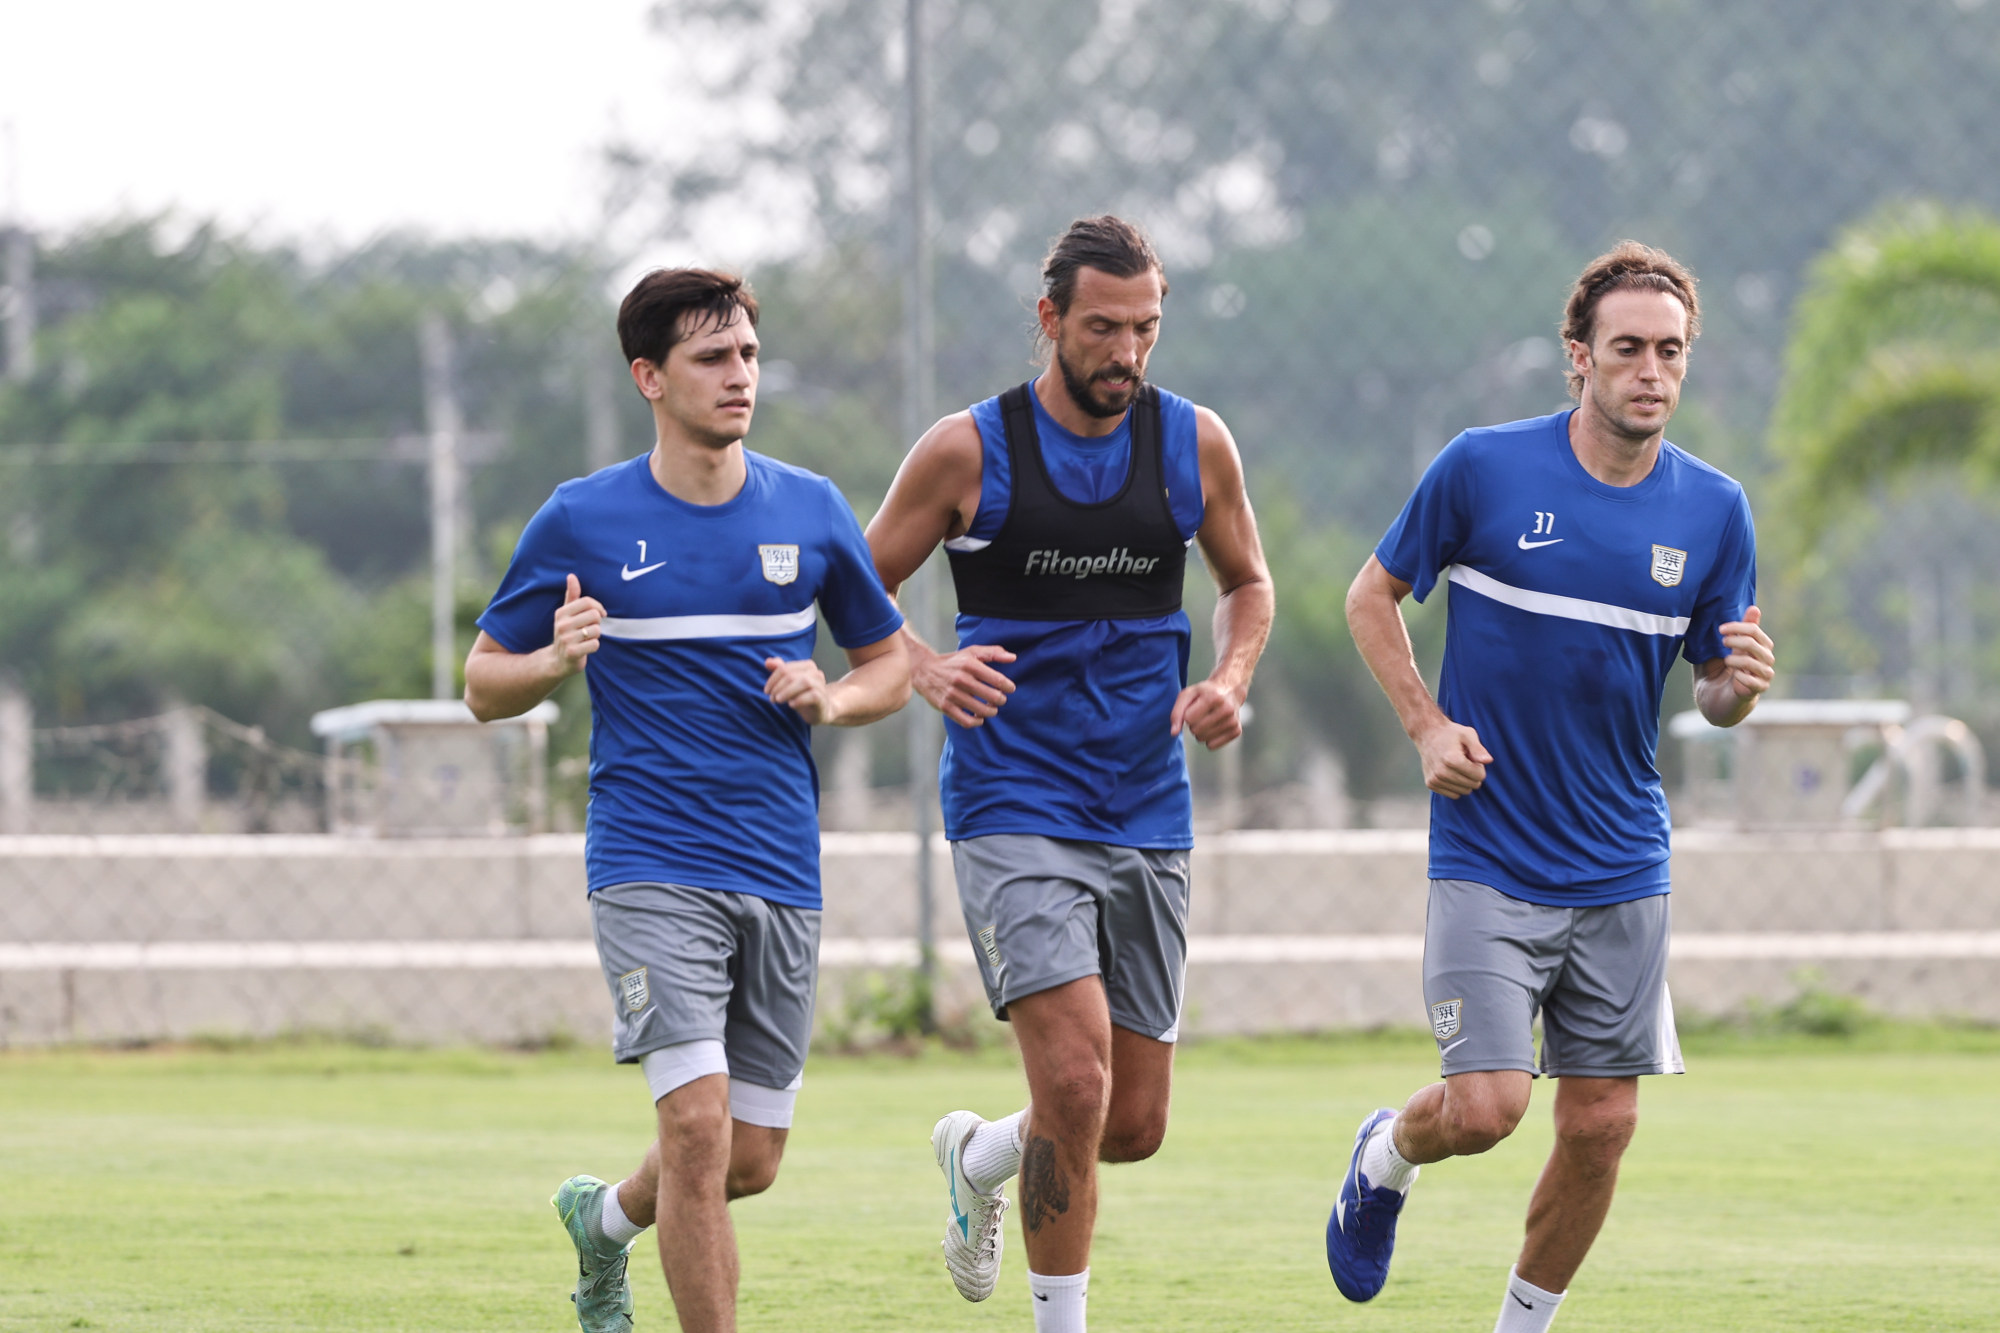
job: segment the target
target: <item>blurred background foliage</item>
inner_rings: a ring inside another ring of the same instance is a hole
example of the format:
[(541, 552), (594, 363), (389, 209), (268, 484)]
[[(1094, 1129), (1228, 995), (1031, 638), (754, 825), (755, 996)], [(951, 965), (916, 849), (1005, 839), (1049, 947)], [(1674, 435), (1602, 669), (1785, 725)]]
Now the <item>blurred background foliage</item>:
[[(1152, 378), (1219, 410), (1240, 441), (1279, 585), (1280, 615), (1243, 761), (1250, 790), (1319, 777), (1362, 800), (1416, 791), (1415, 762), (1345, 634), (1342, 595), (1423, 466), (1458, 429), (1564, 406), (1555, 324), (1575, 270), (1624, 235), (1669, 248), (1702, 274), (1706, 325), (1673, 439), (1745, 481), (1761, 521), (1765, 607), (1792, 694), (1904, 696), (1969, 717), (1999, 749), (2000, 348), (2000, 139), (1991, 133), (1992, 88), (2000, 87), (2000, 7), (1977, 0), (1872, 0), (1838, 7), (1733, 5), (1721, 0), (1445, 0), (1423, 8), (1292, 0), (931, 1), (931, 169), (939, 415), (1030, 375), (1031, 304), (1042, 248), (1074, 216), (1112, 209), (1148, 225), (1174, 284)], [(0, 651), (48, 722), (131, 716), (183, 697), (303, 744), (307, 713), (364, 697), (422, 695), (428, 676), (422, 458), (115, 463), (119, 451), (162, 442), (391, 439), (424, 431), (417, 323), (429, 311), (452, 322), (468, 426), (499, 441), (473, 472), (474, 561), (462, 589), (464, 639), (525, 517), (608, 436), (622, 457), (650, 442), (644, 405), (625, 388), (610, 320), (633, 253), (658, 243), (747, 268), (763, 300), (767, 372), (752, 447), (833, 475), (866, 518), (902, 457), (901, 294), (906, 265), (902, 0), (664, 0), (652, 24), (662, 77), (703, 89), (714, 110), (701, 125), (607, 144), (604, 239), (568, 246), (396, 236), (328, 255), (176, 219), (129, 219), (38, 241), (39, 345), (35, 375), (0, 387)], [(1442, 630), (1436, 603), (1412, 615), (1421, 659), (1431, 666)], [(881, 727), (875, 781), (903, 781), (900, 741)], [(72, 444), (98, 461), (53, 463), (36, 446)], [(558, 747), (580, 751), (582, 708), (572, 707)]]

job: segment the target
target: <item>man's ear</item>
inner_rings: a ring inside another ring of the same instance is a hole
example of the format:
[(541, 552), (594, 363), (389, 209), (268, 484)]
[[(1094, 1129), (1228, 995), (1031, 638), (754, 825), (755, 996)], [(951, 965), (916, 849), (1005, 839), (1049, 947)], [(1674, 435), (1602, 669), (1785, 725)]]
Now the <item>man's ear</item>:
[(1575, 373), (1587, 376), (1592, 368), (1592, 363), (1589, 345), (1579, 340), (1571, 339), (1568, 344), (1571, 366)]

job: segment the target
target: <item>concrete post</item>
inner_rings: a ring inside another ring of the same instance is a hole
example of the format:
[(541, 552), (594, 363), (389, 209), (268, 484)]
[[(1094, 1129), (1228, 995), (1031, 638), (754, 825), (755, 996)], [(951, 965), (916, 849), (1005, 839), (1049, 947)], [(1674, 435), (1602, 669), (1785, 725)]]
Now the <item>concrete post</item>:
[(21, 834), (32, 830), (32, 714), (27, 696), (11, 682), (0, 682), (0, 833)]
[(199, 832), (206, 795), (207, 754), (200, 715), (194, 708), (182, 705), (171, 709), (159, 719), (164, 745), (163, 766), (165, 787), (175, 829), (180, 832)]

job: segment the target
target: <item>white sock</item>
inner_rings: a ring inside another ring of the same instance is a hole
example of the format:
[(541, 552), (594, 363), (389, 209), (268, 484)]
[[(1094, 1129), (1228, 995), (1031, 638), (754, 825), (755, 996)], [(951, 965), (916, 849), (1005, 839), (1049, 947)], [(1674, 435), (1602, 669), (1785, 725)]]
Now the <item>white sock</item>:
[(1406, 1160), (1394, 1147), (1394, 1122), (1393, 1118), (1378, 1126), (1363, 1149), (1360, 1171), (1371, 1187), (1386, 1187), (1405, 1194), (1415, 1183), (1420, 1167)]
[(619, 1198), (620, 1184), (613, 1184), (607, 1189), (601, 1213), (600, 1227), (607, 1239), (617, 1245), (627, 1245), (646, 1229), (631, 1222), (623, 1211)]
[(1547, 1292), (1520, 1278), (1517, 1272), (1510, 1269), (1510, 1279), (1494, 1333), (1546, 1333), (1565, 1294)]
[(963, 1151), (962, 1166), (968, 1180), (975, 1190), (983, 1194), (991, 1194), (1017, 1173), (1022, 1153), (1022, 1135), (1026, 1125), (1027, 1113), (1026, 1109), (999, 1120), (980, 1126), (968, 1138)]
[(1077, 1275), (1047, 1276), (1028, 1273), (1030, 1291), (1033, 1301), (1036, 1333), (1087, 1333), (1085, 1312), (1089, 1272), (1087, 1268)]

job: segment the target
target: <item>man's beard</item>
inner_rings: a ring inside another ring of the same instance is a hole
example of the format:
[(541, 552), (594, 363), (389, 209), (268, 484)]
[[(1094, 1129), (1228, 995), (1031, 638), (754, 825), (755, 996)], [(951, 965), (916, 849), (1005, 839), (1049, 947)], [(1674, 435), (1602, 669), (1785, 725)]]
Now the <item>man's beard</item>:
[(1673, 413), (1673, 406), (1663, 402), (1666, 411), (1655, 424), (1632, 419), (1626, 415), (1624, 402), (1615, 400), (1605, 401), (1612, 396), (1607, 394), (1597, 398), (1598, 414), (1622, 437), (1636, 444), (1662, 432)]
[(1143, 384), (1143, 377), (1135, 375), (1129, 380), (1125, 392), (1117, 402), (1111, 404), (1098, 396), (1097, 382), (1093, 379), (1087, 379), (1074, 369), (1058, 347), (1056, 351), (1056, 363), (1072, 401), (1088, 415), (1102, 419), (1120, 417), (1131, 405)]

